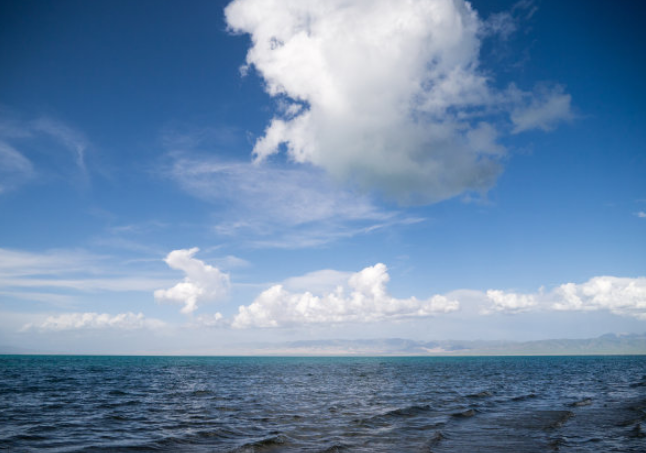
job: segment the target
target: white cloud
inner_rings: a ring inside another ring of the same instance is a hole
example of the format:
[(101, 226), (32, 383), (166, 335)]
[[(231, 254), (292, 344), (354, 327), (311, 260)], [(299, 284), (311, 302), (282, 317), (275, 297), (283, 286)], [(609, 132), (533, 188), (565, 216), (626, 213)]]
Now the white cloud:
[(511, 13), (507, 11), (493, 14), (483, 23), (483, 29), (484, 33), (500, 36), (501, 39), (506, 40), (511, 35), (518, 30), (518, 26), (517, 21)]
[(646, 320), (646, 277), (634, 278), (623, 278), (608, 276), (601, 276), (593, 278), (582, 284), (567, 283), (557, 288), (554, 292), (555, 299), (552, 306), (555, 310), (578, 310), (587, 311), (604, 309), (619, 315), (632, 316), (642, 320)]
[(164, 261), (173, 269), (184, 271), (186, 275), (183, 281), (168, 289), (159, 289), (154, 292), (154, 296), (157, 301), (170, 301), (184, 304), (181, 313), (190, 314), (198, 308), (198, 303), (216, 300), (220, 299), (227, 294), (230, 284), (229, 275), (212, 266), (206, 264), (193, 256), (200, 250), (197, 248), (176, 250), (168, 254)]
[(630, 278), (624, 278), (609, 276), (598, 276), (580, 284), (570, 283), (563, 284), (548, 292), (542, 290), (533, 294), (526, 294), (496, 290), (490, 290), (486, 292), (486, 300), (490, 305), (485, 307), (481, 312), (488, 314), (496, 312), (515, 313), (530, 311), (589, 311), (606, 310), (616, 315), (629, 316), (642, 320), (646, 320), (646, 277)]
[[(261, 293), (251, 305), (239, 307), (239, 312), (233, 319), (231, 324), (233, 328), (298, 326), (316, 324), (335, 324), (353, 322), (361, 323), (419, 317), (426, 317), (458, 310), (459, 303), (438, 294), (426, 300), (419, 300), (414, 297), (407, 299), (397, 299), (388, 294), (386, 287), (389, 277), (386, 266), (380, 263), (351, 275), (333, 291), (324, 293), (318, 296), (310, 292), (293, 293), (285, 289), (283, 285), (276, 285)], [(320, 273), (324, 280), (328, 279), (330, 273)], [(307, 278), (311, 280), (316, 274), (309, 274)]]
[(571, 111), (571, 96), (563, 91), (563, 87), (557, 86), (550, 89), (542, 88), (539, 92), (539, 96), (526, 97), (529, 101), (524, 105), (516, 107), (511, 114), (511, 119), (514, 125), (513, 133), (517, 133), (533, 129), (541, 129), (545, 131), (552, 130), (559, 122), (572, 120), (574, 116)]
[(231, 31), (251, 34), (252, 43), (245, 62), (263, 77), (267, 93), (279, 99), (279, 109), (264, 133), (256, 142), (253, 151), (256, 162), (265, 161), (284, 145), (289, 156), (294, 162), (314, 164), (342, 181), (351, 181), (366, 189), (375, 189), (404, 203), (429, 203), (452, 197), (466, 191), (485, 191), (493, 185), (501, 171), (500, 157), (506, 152), (496, 139), (506, 126), (502, 117), (512, 112), (515, 132), (532, 128), (546, 129), (569, 116), (570, 95), (559, 93), (535, 98), (530, 92), (511, 98), (508, 92), (496, 92), (478, 62), (482, 35), (494, 33), (510, 35), (513, 23), (503, 15), (485, 25), (467, 2), (456, 0), (414, 0), (405, 2), (390, 0), (327, 1), (299, 0), (276, 2), (261, 0), (235, 0), (224, 11)]
[(216, 328), (228, 326), (228, 322), (221, 313), (218, 312), (214, 314), (205, 314), (197, 316), (192, 320), (191, 327), (197, 327)]
[(512, 35), (521, 27), (521, 22), (531, 18), (538, 9), (534, 4), (532, 0), (522, 0), (515, 3), (510, 10), (491, 14), (482, 24), (482, 32), (484, 36), (494, 35), (505, 41)]
[(146, 329), (156, 329), (164, 327), (167, 324), (160, 320), (145, 317), (142, 313), (135, 314), (130, 312), (115, 315), (92, 313), (71, 313), (53, 316), (49, 316), (45, 321), (39, 324), (28, 324), (23, 327), (23, 331), (35, 329), (49, 331), (58, 331), (88, 329), (121, 329), (125, 330)]
[(487, 298), (492, 302), (492, 306), (484, 311), (484, 313), (497, 312), (519, 313), (534, 308), (537, 304), (536, 295), (529, 295), (513, 293), (508, 293), (498, 290), (488, 290), (486, 293)]
[(640, 211), (636, 213), (636, 216), (639, 218), (646, 218), (646, 212), (642, 211)]

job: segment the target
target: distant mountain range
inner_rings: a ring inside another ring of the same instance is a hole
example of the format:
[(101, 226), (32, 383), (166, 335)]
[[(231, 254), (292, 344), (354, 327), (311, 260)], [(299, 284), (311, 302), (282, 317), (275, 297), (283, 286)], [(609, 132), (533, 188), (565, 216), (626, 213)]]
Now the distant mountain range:
[(258, 345), (248, 345), (248, 353), (262, 355), (277, 355), (334, 356), (338, 355), (351, 356), (373, 355), (396, 356), (458, 356), (481, 355), (583, 355), (610, 354), (646, 354), (646, 334), (629, 334), (625, 335), (607, 334), (593, 339), (557, 339), (521, 342), (503, 341), (416, 341), (396, 338), (384, 339), (346, 340), (341, 339), (329, 340), (300, 341)]
[(33, 354), (37, 352), (29, 349), (23, 348), (7, 345), (0, 345), (0, 354), (6, 354), (10, 355), (15, 354)]
[[(463, 341), (455, 340), (433, 341), (417, 341), (397, 338), (348, 340), (344, 339), (300, 341), (276, 343), (252, 343), (228, 346), (224, 355), (273, 356), (495, 356), (518, 355), (621, 355), (646, 354), (646, 334), (615, 334), (609, 333), (593, 339), (555, 339), (523, 342), (503, 341)], [(10, 346), (0, 345), (0, 354), (64, 354), (70, 352), (60, 351), (36, 351)], [(184, 351), (180, 352), (157, 350), (143, 355), (223, 355), (222, 352), (198, 351)]]

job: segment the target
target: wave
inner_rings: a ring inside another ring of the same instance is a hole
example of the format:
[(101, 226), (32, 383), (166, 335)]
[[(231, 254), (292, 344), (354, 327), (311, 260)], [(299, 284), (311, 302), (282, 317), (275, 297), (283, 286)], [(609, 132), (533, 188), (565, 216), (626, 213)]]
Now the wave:
[(482, 392), (467, 395), (468, 398), (482, 398), (489, 397), (493, 395), (491, 392), (487, 391), (480, 391)]
[(530, 399), (537, 398), (537, 396), (539, 396), (534, 393), (528, 393), (530, 394), (521, 395), (514, 397), (511, 398), (511, 401), (517, 402), (524, 401)]
[(544, 428), (548, 430), (562, 427), (565, 422), (575, 415), (570, 411), (543, 411), (542, 413), (546, 418), (547, 423), (545, 424)]
[(472, 417), (477, 414), (475, 410), (471, 408), (464, 411), (450, 414), (452, 417), (461, 418), (468, 418)]
[(319, 453), (342, 453), (348, 451), (348, 448), (342, 445), (333, 445), (329, 447), (319, 451)]
[(584, 399), (579, 401), (573, 402), (568, 405), (571, 407), (575, 407), (588, 406), (592, 404), (592, 400), (590, 398), (586, 398)]
[(413, 405), (407, 407), (396, 409), (383, 414), (383, 416), (388, 417), (411, 417), (416, 416), (427, 413), (431, 410), (431, 405)]
[(281, 449), (292, 443), (290, 439), (287, 436), (279, 434), (244, 444), (232, 450), (231, 453), (248, 453), (269, 452), (273, 450)]

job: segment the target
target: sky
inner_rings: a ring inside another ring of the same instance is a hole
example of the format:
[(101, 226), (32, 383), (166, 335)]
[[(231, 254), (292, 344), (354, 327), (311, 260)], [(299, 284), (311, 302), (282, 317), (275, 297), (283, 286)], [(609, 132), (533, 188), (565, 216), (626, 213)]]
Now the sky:
[(226, 354), (257, 345), (314, 339), (513, 340), (596, 337), (605, 333), (646, 333), (646, 169), (645, 6), (640, 2), (567, 1), (357, 0), (112, 1), (0, 1), (0, 278), (0, 346), (18, 351), (133, 354)]

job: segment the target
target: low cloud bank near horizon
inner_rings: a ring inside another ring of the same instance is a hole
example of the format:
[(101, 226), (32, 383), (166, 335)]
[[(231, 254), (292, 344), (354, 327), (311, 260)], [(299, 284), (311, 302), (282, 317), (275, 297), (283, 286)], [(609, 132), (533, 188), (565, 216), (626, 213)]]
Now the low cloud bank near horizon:
[(419, 0), (400, 2), (390, 0), (328, 1), (293, 0), (277, 3), (261, 0), (235, 0), (224, 10), (230, 32), (250, 35), (251, 44), (242, 73), (253, 69), (263, 79), (267, 93), (278, 100), (277, 112), (253, 149), (254, 160), (258, 165), (284, 150), (292, 161), (322, 168), (335, 178), (384, 195), (403, 204), (429, 204), (469, 192), (485, 192), (493, 186), (503, 169), (503, 157), (509, 152), (500, 142), (504, 137), (536, 129), (548, 131), (573, 118), (570, 96), (561, 85), (541, 83), (527, 92), (511, 81), (505, 89), (494, 88), (494, 74), (482, 67), (480, 49), (485, 39), (509, 39), (518, 27), (517, 18), (503, 12), (484, 21), (468, 2), (460, 0)]
[[(594, 277), (583, 283), (566, 283), (549, 290), (542, 288), (533, 294), (491, 289), (486, 291), (472, 290), (457, 290), (442, 294), (432, 295), (426, 299), (393, 297), (386, 287), (390, 279), (387, 268), (382, 262), (357, 272), (342, 272), (328, 269), (290, 278), (263, 291), (250, 304), (239, 306), (237, 312), (229, 316), (218, 313), (195, 314), (203, 302), (221, 297), (223, 280), (228, 283), (228, 275), (194, 257), (196, 249), (172, 251), (166, 260), (187, 273), (187, 279), (169, 290), (155, 291), (155, 298), (174, 297), (171, 301), (185, 305), (181, 312), (189, 316), (185, 329), (207, 328), (243, 330), (254, 329), (270, 329), (388, 323), (452, 315), (454, 324), (463, 315), (472, 322), (476, 319), (495, 315), (514, 316), (527, 316), (564, 313), (583, 313), (602, 312), (646, 322), (646, 277), (624, 278), (609, 276)], [(75, 312), (55, 315), (49, 314), (23, 325), (21, 332), (46, 332), (114, 330), (157, 330), (173, 326), (165, 321), (130, 312), (114, 314), (90, 312)]]
[[(400, 299), (389, 294), (387, 287), (390, 278), (386, 265), (379, 263), (354, 273), (328, 269), (286, 279), (283, 283), (273, 285), (259, 294), (250, 304), (239, 306), (237, 314), (227, 318), (220, 313), (200, 315), (194, 319), (196, 325), (207, 327), (258, 328), (273, 328), (356, 323), (370, 323), (436, 316), (462, 310), (461, 294), (468, 294), (469, 305), (478, 306), (480, 315), (576, 311), (586, 312), (604, 310), (616, 315), (633, 317), (639, 320), (646, 320), (646, 277), (626, 278), (607, 276), (594, 277), (583, 283), (565, 283), (549, 291), (542, 288), (537, 293), (523, 293), (493, 289), (485, 291), (471, 290), (458, 290), (444, 294), (436, 294), (422, 300), (414, 297)], [(159, 300), (172, 297), (172, 301), (185, 304), (182, 313), (191, 314), (198, 308), (197, 302), (206, 297), (220, 297), (224, 282), (229, 286), (229, 276), (218, 269), (194, 258), (197, 248), (184, 250), (175, 250), (168, 255), (166, 262), (187, 273), (186, 279), (169, 290), (155, 290), (155, 298)]]
[(490, 314), (495, 312), (514, 313), (537, 311), (591, 311), (606, 310), (616, 315), (633, 317), (642, 320), (646, 320), (646, 277), (628, 278), (623, 278), (611, 276), (597, 276), (581, 284), (569, 283), (563, 284), (548, 292), (543, 289), (536, 293), (527, 294), (494, 290), (486, 291), (486, 297), (492, 304), (483, 309), (483, 314)]
[(144, 329), (158, 329), (166, 326), (166, 323), (157, 319), (147, 318), (141, 313), (135, 314), (130, 312), (114, 315), (89, 312), (90, 313), (70, 313), (48, 316), (42, 323), (30, 323), (25, 325), (22, 329), (23, 333), (30, 330), (51, 331), (84, 330), (109, 329), (131, 330)]

